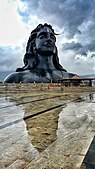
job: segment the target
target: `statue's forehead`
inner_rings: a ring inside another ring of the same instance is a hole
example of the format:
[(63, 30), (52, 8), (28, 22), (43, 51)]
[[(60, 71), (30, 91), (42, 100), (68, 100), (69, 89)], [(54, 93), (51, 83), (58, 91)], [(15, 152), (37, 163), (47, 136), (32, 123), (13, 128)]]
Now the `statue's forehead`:
[(48, 27), (44, 27), (39, 30), (38, 34), (42, 32), (49, 32), (54, 34), (52, 30)]

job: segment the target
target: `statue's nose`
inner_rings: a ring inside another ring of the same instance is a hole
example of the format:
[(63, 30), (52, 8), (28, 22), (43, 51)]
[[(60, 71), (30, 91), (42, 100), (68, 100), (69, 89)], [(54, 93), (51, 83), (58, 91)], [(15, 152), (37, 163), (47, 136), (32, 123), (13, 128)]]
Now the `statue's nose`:
[(47, 42), (51, 42), (52, 40), (49, 38), (47, 38)]
[(50, 35), (47, 36), (47, 41), (51, 41), (50, 42), (52, 41)]

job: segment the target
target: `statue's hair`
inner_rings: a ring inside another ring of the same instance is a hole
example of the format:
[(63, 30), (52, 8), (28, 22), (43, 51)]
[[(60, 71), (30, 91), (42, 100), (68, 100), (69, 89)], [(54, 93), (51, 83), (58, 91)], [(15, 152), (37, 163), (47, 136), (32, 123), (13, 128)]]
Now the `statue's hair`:
[[(32, 69), (36, 67), (38, 65), (39, 61), (36, 51), (34, 51), (35, 43), (36, 38), (37, 34), (40, 30), (41, 29), (45, 27), (47, 27), (51, 29), (51, 30), (54, 34), (55, 35), (59, 35), (55, 33), (51, 25), (46, 23), (45, 24), (41, 25), (43, 24), (39, 24), (30, 34), (30, 36), (27, 43), (26, 50), (26, 55), (25, 53), (24, 58), (23, 60), (25, 65), (23, 68), (19, 68), (15, 71), (20, 71), (28, 69)], [(62, 70), (66, 71), (59, 63), (59, 61), (57, 48), (55, 45), (56, 51), (53, 55), (53, 63), (56, 69), (58, 70)]]

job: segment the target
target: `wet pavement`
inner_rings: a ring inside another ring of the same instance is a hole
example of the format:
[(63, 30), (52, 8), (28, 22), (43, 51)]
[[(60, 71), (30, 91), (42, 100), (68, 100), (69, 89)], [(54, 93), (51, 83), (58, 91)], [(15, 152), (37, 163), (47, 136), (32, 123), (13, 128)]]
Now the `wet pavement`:
[[(95, 93), (86, 94), (72, 95), (61, 93), (55, 94), (51, 92), (51, 93), (35, 95), (23, 95), (23, 97), (19, 97), (19, 94), (5, 97), (4, 95), (0, 97), (0, 169), (46, 169), (76, 169), (80, 167), (88, 169), (93, 169), (95, 166), (95, 139), (93, 139), (95, 134)], [(34, 116), (38, 112), (42, 112), (41, 114)], [(64, 104), (62, 106), (56, 107), (56, 106)], [(33, 117), (29, 118), (32, 113)], [(26, 120), (25, 117), (29, 117)]]

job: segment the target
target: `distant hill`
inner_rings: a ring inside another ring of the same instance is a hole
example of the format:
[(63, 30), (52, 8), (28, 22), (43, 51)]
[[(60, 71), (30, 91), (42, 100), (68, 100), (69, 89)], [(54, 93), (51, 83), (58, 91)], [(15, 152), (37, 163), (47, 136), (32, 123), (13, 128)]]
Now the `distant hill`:
[(88, 75), (79, 75), (80, 78), (95, 78), (95, 74), (90, 74)]
[(0, 82), (4, 82), (3, 81), (7, 75), (8, 75), (14, 71), (3, 71), (5, 72), (0, 71)]

